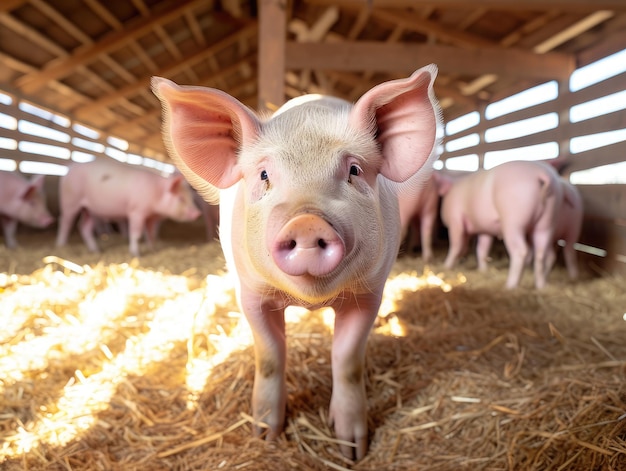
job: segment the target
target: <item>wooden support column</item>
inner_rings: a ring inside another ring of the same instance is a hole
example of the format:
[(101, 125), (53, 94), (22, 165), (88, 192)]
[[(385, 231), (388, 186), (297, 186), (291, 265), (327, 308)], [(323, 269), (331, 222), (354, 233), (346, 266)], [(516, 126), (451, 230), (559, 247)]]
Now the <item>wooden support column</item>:
[(286, 42), (287, 0), (259, 0), (259, 44), (258, 111), (268, 110), (273, 111), (282, 105), (285, 100), (285, 46)]

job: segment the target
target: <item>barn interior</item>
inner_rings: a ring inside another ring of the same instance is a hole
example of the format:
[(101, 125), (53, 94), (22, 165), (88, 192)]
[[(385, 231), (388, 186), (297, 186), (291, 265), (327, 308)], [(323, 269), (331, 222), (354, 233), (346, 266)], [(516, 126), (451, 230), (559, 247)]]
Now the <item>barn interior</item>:
[(45, 175), (48, 208), (58, 217), (58, 182), (71, 163), (107, 158), (160, 173), (174, 170), (163, 141), (161, 105), (150, 89), (151, 76), (162, 76), (181, 84), (220, 88), (259, 113), (272, 112), (288, 99), (308, 93), (330, 94), (353, 102), (377, 83), (405, 77), (428, 63), (439, 66), (434, 88), (444, 119), (437, 169), (453, 172), (475, 171), (510, 159), (549, 160), (579, 189), (584, 201), (584, 225), (577, 247), (581, 276), (572, 282), (559, 259), (544, 290), (535, 290), (529, 269), (517, 289), (503, 290), (509, 261), (502, 245), (495, 248), (488, 271), (479, 273), (472, 253), (453, 271), (442, 266), (447, 249), (446, 230), (439, 221), (434, 262), (424, 263), (418, 252), (406, 247), (396, 261), (369, 344), (366, 376), (371, 450), (357, 464), (343, 457), (327, 419), (331, 385), (330, 355), (332, 312), (288, 312), (288, 410), (284, 434), (275, 443), (253, 438), (250, 403), (255, 361), (250, 331), (236, 304), (233, 283), (214, 235), (207, 235), (203, 222), (163, 224), (156, 248), (142, 247), (141, 257), (130, 257), (127, 239), (118, 231), (100, 234), (101, 253), (90, 253), (75, 230), (67, 247), (55, 247), (56, 224), (42, 230), (19, 225), (16, 250), (0, 244), (0, 390), (0, 468), (9, 470), (166, 469), (456, 470), (461, 469), (626, 469), (626, 158), (626, 4), (621, 0), (552, 0), (513, 2), (502, 0), (133, 0), (122, 3), (93, 0), (7, 0), (0, 3), (0, 170)]

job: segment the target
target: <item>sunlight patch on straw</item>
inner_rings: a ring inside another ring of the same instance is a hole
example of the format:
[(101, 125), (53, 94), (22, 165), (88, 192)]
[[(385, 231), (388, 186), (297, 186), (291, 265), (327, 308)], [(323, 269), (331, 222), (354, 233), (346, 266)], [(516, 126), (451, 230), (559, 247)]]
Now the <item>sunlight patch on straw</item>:
[[(26, 453), (41, 442), (53, 445), (63, 445), (94, 425), (96, 413), (109, 407), (109, 402), (117, 387), (129, 375), (140, 375), (152, 364), (164, 361), (177, 343), (186, 339), (190, 332), (194, 314), (203, 299), (200, 290), (189, 292), (173, 277), (166, 277), (156, 272), (142, 272), (124, 267), (106, 289), (87, 301), (78, 316), (83, 321), (90, 320), (83, 325), (70, 323), (51, 329), (39, 340), (46, 345), (29, 344), (30, 350), (22, 347), (12, 355), (2, 356), (3, 363), (11, 356), (14, 362), (20, 355), (29, 356), (28, 364), (45, 364), (50, 353), (51, 346), (63, 341), (63, 347), (71, 351), (79, 347), (79, 342), (89, 346), (97, 342), (97, 334), (102, 335), (106, 322), (110, 324), (119, 313), (124, 311), (125, 298), (131, 294), (138, 295), (137, 287), (141, 285), (147, 298), (157, 292), (162, 296), (166, 292), (173, 298), (166, 301), (159, 307), (148, 313), (148, 333), (133, 336), (128, 339), (124, 351), (103, 364), (100, 371), (89, 376), (77, 370), (75, 376), (79, 381), (69, 381), (57, 402), (45, 407), (52, 412), (41, 414), (39, 419), (20, 427), (13, 436), (7, 437), (0, 450), (6, 456), (14, 456)], [(91, 317), (94, 313), (98, 316), (108, 317), (107, 321)], [(109, 307), (94, 312), (96, 305)]]

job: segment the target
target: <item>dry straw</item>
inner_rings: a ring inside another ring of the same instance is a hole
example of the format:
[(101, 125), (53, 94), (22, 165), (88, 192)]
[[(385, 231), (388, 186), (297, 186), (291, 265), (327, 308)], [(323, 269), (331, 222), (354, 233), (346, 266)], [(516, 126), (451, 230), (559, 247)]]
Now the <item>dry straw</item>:
[(254, 370), (250, 330), (235, 304), (232, 280), (221, 271), (223, 262), (216, 244), (165, 249), (130, 264), (111, 260), (125, 253), (125, 245), (98, 261), (67, 251), (45, 259), (45, 250), (0, 254), (0, 261), (15, 268), (27, 265), (9, 257), (34, 257), (40, 269), (18, 275), (0, 273), (0, 402), (0, 467), (4, 470), (397, 470), (626, 470), (626, 295), (624, 278), (586, 276), (576, 284), (568, 282), (561, 268), (552, 274), (547, 290), (534, 291), (529, 272), (518, 290), (503, 291), (507, 262), (498, 262), (486, 273), (476, 273), (471, 259), (457, 271), (444, 271), (438, 263), (426, 268), (414, 257), (399, 258), (389, 282), (381, 312), (368, 344), (367, 390), (369, 399), (371, 443), (367, 457), (356, 465), (343, 458), (326, 418), (331, 389), (330, 355), (332, 311), (310, 313), (295, 309), (288, 312), (288, 407), (285, 434), (271, 444), (251, 437), (253, 419), (248, 414)]

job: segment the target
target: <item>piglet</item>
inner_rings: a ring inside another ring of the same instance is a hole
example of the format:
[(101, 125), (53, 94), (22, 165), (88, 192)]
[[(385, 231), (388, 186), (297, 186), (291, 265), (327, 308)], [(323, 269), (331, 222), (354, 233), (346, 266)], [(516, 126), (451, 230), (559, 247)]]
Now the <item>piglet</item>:
[(76, 217), (82, 210), (82, 216), (79, 224), (82, 237), (89, 250), (94, 252), (99, 250), (94, 234), (94, 226), (96, 218), (107, 221), (128, 220), (129, 249), (132, 256), (139, 256), (139, 241), (145, 229), (149, 242), (155, 235), (159, 222), (166, 217), (181, 222), (194, 221), (201, 213), (194, 205), (191, 190), (183, 176), (176, 175), (165, 178), (149, 170), (123, 164), (111, 159), (101, 158), (88, 163), (73, 164), (66, 175), (61, 177), (59, 186), (60, 214), (57, 238), (57, 246), (65, 245)]
[(284, 309), (292, 303), (314, 309), (323, 306), (333, 307), (336, 314), (332, 350), (333, 388), (328, 417), (339, 439), (355, 444), (340, 446), (346, 457), (360, 459), (366, 454), (368, 443), (367, 402), (364, 381), (366, 341), (378, 311), (385, 282), (396, 257), (400, 241), (400, 223), (397, 192), (402, 190), (402, 183), (421, 170), (425, 180), (430, 172), (439, 113), (432, 89), (437, 67), (427, 66), (408, 77), (374, 86), (353, 105), (336, 98), (306, 96), (284, 104), (271, 118), (262, 119), (230, 95), (218, 90), (194, 86), (181, 86), (162, 78), (153, 78), (153, 90), (163, 103), (165, 140), (173, 160), (192, 185), (209, 200), (216, 187), (220, 192), (220, 240), (229, 269), (237, 274), (237, 298), (254, 334), (256, 363), (252, 402), (253, 416), (267, 427), (266, 439), (276, 438), (283, 430), (287, 392), (285, 378), (286, 351)]
[(43, 190), (44, 176), (40, 175), (33, 176), (30, 181), (15, 172), (0, 171), (0, 220), (2, 224), (6, 246), (11, 249), (17, 247), (16, 233), (18, 222), (37, 228), (44, 228), (52, 224), (54, 220), (47, 208), (45, 195)]
[(552, 245), (558, 209), (561, 203), (563, 191), (556, 169), (546, 163), (531, 161), (515, 161), (502, 164), (487, 170), (481, 170), (462, 177), (453, 179), (440, 172), (434, 173), (438, 183), (439, 192), (442, 196), (441, 218), (449, 233), (449, 250), (444, 265), (451, 269), (466, 250), (470, 235), (478, 235), (477, 254), (479, 269), (484, 270), (493, 237), (501, 238), (505, 245), (510, 261), (506, 287), (510, 289), (519, 285), (526, 259), (533, 253), (535, 285), (538, 289), (545, 287), (549, 269), (548, 258)]

